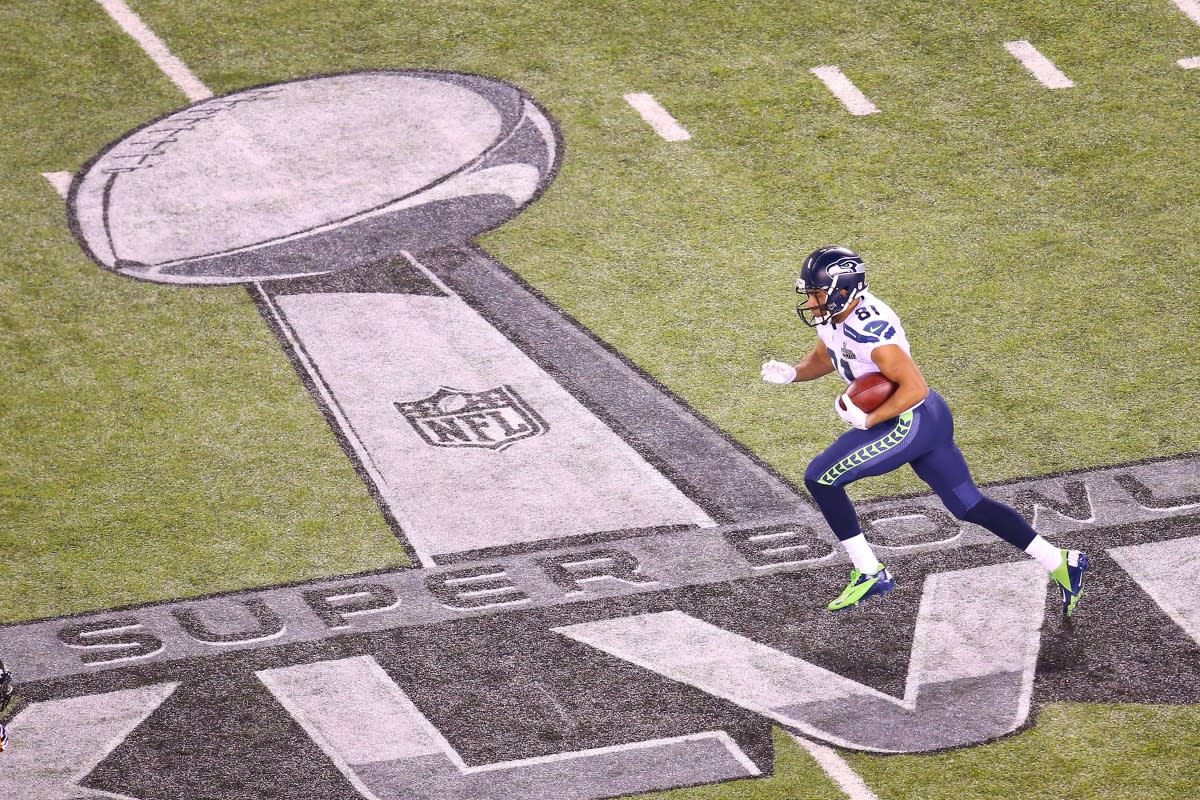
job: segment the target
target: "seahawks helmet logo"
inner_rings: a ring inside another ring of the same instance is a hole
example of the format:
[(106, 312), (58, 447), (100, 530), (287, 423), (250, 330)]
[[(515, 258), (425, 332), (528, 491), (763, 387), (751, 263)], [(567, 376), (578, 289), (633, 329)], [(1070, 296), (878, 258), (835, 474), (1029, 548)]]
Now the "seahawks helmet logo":
[(855, 258), (847, 257), (834, 263), (827, 268), (827, 273), (831, 279), (830, 286), (837, 277), (846, 274), (850, 274), (861, 273), (862, 261)]

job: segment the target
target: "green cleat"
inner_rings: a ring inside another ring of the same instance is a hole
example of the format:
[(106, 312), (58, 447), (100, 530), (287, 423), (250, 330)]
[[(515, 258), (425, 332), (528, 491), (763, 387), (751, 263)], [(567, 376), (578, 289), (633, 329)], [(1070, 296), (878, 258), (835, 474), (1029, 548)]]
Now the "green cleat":
[(1051, 577), (1058, 586), (1062, 594), (1063, 610), (1064, 616), (1068, 617), (1072, 616), (1083, 594), (1083, 577), (1089, 563), (1088, 555), (1075, 550), (1062, 549), (1063, 558), (1061, 564), (1051, 573)]
[(836, 611), (858, 605), (872, 596), (884, 594), (893, 590), (896, 585), (889, 572), (881, 565), (880, 569), (872, 575), (866, 575), (856, 569), (852, 570), (849, 583), (839, 596), (827, 606), (829, 610)]

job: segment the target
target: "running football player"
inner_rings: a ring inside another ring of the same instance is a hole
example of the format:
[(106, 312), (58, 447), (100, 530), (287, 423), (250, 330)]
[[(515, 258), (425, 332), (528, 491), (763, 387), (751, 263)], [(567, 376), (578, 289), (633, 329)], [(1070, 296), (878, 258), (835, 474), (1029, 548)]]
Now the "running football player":
[(862, 532), (857, 515), (844, 486), (863, 478), (883, 474), (907, 464), (932, 488), (955, 518), (980, 525), (1037, 560), (1049, 573), (1061, 591), (1063, 614), (1072, 616), (1080, 600), (1088, 556), (1080, 551), (1061, 549), (1042, 538), (1014, 508), (984, 496), (973, 481), (963, 455), (953, 439), (953, 415), (942, 397), (929, 387), (912, 357), (906, 334), (894, 310), (868, 291), (863, 259), (847, 248), (832, 245), (815, 250), (804, 261), (795, 289), (806, 298), (796, 309), (804, 323), (815, 328), (819, 339), (813, 350), (796, 365), (774, 360), (762, 365), (761, 376), (765, 382), (780, 384), (812, 380), (835, 371), (847, 381), (878, 371), (898, 386), (892, 395), (870, 414), (862, 411), (843, 393), (835, 403), (835, 411), (852, 427), (813, 461), (805, 472), (805, 485), (853, 563), (849, 584), (828, 606), (831, 611), (845, 609), (894, 589), (894, 578), (878, 560)]
[[(12, 674), (8, 671), (4, 662), (0, 659), (0, 715), (2, 715), (13, 697), (14, 693)], [(0, 752), (4, 751), (8, 742), (8, 737), (4, 724), (0, 723)]]

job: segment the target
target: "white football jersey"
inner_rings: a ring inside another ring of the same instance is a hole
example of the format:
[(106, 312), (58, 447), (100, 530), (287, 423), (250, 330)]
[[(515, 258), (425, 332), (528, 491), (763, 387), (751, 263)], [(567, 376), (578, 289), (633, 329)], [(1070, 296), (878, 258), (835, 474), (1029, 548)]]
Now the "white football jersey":
[(870, 356), (876, 347), (891, 344), (898, 345), (906, 353), (910, 353), (910, 346), (900, 320), (892, 308), (867, 291), (862, 293), (856, 306), (843, 322), (818, 325), (815, 329), (823, 343), (837, 373), (849, 382), (866, 374), (881, 371)]

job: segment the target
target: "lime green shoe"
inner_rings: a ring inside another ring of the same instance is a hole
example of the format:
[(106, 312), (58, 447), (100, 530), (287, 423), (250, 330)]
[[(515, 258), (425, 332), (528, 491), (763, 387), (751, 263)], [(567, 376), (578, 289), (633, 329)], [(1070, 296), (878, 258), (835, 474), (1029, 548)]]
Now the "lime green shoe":
[(827, 606), (829, 610), (836, 611), (855, 606), (873, 596), (884, 594), (891, 591), (895, 588), (895, 584), (889, 572), (881, 565), (880, 569), (872, 575), (866, 575), (856, 569), (852, 570), (849, 583), (839, 596)]
[(1050, 574), (1062, 593), (1063, 611), (1064, 616), (1070, 617), (1074, 612), (1083, 594), (1083, 581), (1084, 573), (1088, 567), (1089, 561), (1088, 555), (1079, 551), (1062, 549), (1063, 558), (1061, 564)]

